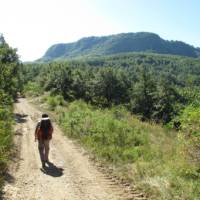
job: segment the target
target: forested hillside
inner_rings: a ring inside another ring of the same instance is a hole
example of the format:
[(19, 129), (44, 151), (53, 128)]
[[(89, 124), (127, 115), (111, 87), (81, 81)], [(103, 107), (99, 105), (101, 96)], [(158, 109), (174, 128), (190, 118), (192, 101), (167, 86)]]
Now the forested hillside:
[(199, 49), (180, 41), (168, 41), (163, 39), (156, 34), (152, 33), (144, 32), (139, 32), (137, 33), (123, 33), (115, 35), (106, 36), (98, 37), (89, 37), (80, 39), (76, 42), (63, 44), (56, 44), (50, 47), (45, 54), (39, 61), (50, 61), (58, 59), (63, 59), (75, 57), (86, 57), (107, 55), (114, 54), (132, 52), (149, 52), (163, 54), (169, 54), (186, 56), (191, 57), (198, 57), (200, 52)]
[(200, 101), (200, 60), (186, 57), (137, 53), (130, 53), (97, 58), (72, 60), (68, 61), (53, 62), (45, 64), (29, 64), (24, 66), (23, 71), (25, 87), (25, 93), (29, 96), (40, 96), (40, 103), (55, 113), (62, 128), (68, 136), (77, 139), (96, 156), (115, 166), (114, 173), (133, 183), (150, 197), (154, 199), (197, 199), (200, 193), (199, 188), (199, 154), (200, 150), (199, 139), (200, 130), (199, 125)]
[(30, 97), (36, 96), (42, 108), (54, 113), (55, 117), (67, 136), (77, 140), (99, 160), (113, 169), (114, 175), (135, 185), (151, 198), (156, 200), (163, 199), (187, 199), (191, 200), (198, 199), (200, 193), (199, 189), (200, 165), (200, 126), (200, 103), (200, 60), (196, 58), (145, 53), (130, 53), (107, 56), (46, 63), (34, 63), (22, 65), (19, 61), (15, 49), (10, 48), (2, 36), (0, 42), (0, 134), (0, 173), (2, 181), (6, 171), (12, 140), (12, 125), (13, 121), (12, 106), (18, 91), (22, 91), (24, 85), (24, 94)]
[(36, 78), (44, 90), (50, 91), (55, 94), (60, 94), (67, 100), (82, 99), (87, 102), (105, 107), (109, 107), (114, 104), (115, 105), (123, 104), (132, 112), (140, 115), (144, 118), (167, 123), (179, 112), (181, 106), (185, 105), (189, 101), (189, 97), (181, 94), (190, 88), (198, 88), (200, 83), (199, 74), (200, 76), (200, 63), (198, 59), (192, 59), (184, 57), (165, 56), (150, 54), (125, 54), (121, 55), (94, 59), (77, 60), (65, 62), (61, 62), (46, 64), (30, 65), (24, 69), (30, 71), (30, 73), (25, 71), (27, 80), (35, 79)]
[(19, 62), (18, 57), (16, 53), (16, 50), (11, 48), (5, 41), (3, 36), (1, 34), (0, 39), (0, 189), (2, 185), (2, 181), (6, 171), (9, 157), (10, 148), (12, 144), (13, 126), (12, 128), (13, 122), (13, 116), (12, 109), (14, 99), (16, 98), (17, 92), (19, 92), (21, 87), (20, 78), (20, 68), (21, 64)]

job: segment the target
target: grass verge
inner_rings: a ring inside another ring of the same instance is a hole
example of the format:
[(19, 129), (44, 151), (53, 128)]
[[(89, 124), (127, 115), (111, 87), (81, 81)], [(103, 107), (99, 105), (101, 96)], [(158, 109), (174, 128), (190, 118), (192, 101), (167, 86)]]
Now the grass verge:
[(71, 103), (67, 103), (59, 96), (44, 96), (40, 102), (44, 107), (49, 109), (55, 114), (60, 125), (68, 137), (75, 139), (79, 142), (98, 159), (107, 165), (112, 167), (115, 175), (133, 184), (146, 193), (149, 199), (160, 200), (181, 200), (179, 199), (195, 200), (199, 199), (200, 191), (199, 166), (188, 158), (188, 151), (190, 145), (183, 132), (176, 132), (152, 123), (142, 122), (128, 112), (122, 107), (114, 107), (110, 109), (102, 109), (93, 107), (82, 101), (75, 101)]
[(10, 106), (4, 107), (6, 106), (0, 106), (0, 190), (2, 189), (4, 178), (5, 173), (7, 169), (9, 160), (10, 152), (12, 141), (13, 132), (12, 128), (13, 120), (12, 110)]

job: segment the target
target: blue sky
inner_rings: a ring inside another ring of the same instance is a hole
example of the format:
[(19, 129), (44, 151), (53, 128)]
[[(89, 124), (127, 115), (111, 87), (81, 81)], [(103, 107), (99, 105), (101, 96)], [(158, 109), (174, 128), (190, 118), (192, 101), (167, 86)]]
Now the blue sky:
[(135, 32), (144, 31), (158, 33), (162, 38), (170, 40), (180, 40), (195, 46), (200, 47), (200, 29), (199, 22), (200, 16), (199, 12), (200, 8), (200, 1), (196, 0), (16, 0), (0, 0), (1, 11), (0, 14), (0, 33), (3, 33), (6, 40), (12, 47), (18, 48), (18, 53), (22, 61), (30, 61), (41, 57), (52, 44), (63, 42), (61, 43), (73, 42), (83, 37), (107, 35), (125, 32)]

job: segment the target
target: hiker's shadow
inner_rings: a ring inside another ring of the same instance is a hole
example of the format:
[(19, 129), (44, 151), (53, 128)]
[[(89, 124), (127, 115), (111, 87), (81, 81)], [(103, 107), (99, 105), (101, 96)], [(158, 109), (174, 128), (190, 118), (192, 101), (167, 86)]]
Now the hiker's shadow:
[(54, 165), (53, 163), (49, 162), (48, 162), (46, 166), (43, 168), (41, 168), (41, 171), (45, 174), (49, 175), (53, 177), (59, 177), (63, 175), (63, 173), (64, 169), (62, 168), (60, 168)]

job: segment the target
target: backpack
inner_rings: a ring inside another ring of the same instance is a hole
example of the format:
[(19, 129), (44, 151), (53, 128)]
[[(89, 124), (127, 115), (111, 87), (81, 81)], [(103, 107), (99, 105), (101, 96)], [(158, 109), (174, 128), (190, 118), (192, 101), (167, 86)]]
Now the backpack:
[(44, 130), (43, 132), (40, 128), (40, 130), (42, 134), (42, 139), (48, 139), (49, 137), (49, 135), (50, 131), (48, 130)]
[(49, 136), (51, 139), (50, 135), (52, 131), (52, 127), (50, 127), (50, 128), (43, 131), (41, 128), (41, 121), (37, 123), (39, 124), (36, 125), (36, 131), (42, 139), (49, 139)]

